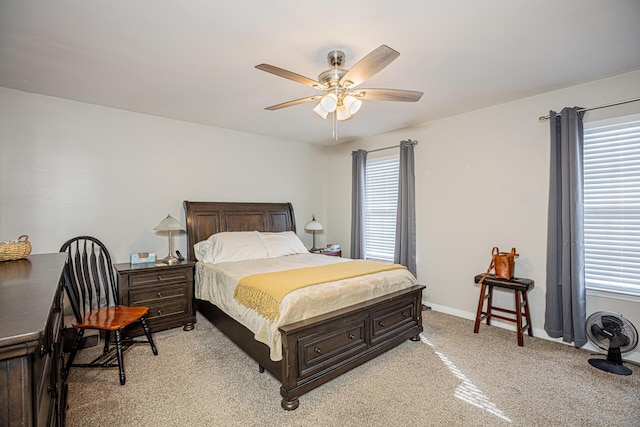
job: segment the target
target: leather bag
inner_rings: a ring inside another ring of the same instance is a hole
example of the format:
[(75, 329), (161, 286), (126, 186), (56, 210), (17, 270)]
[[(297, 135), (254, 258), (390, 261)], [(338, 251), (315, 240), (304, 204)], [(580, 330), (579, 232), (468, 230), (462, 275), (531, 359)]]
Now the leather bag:
[(519, 256), (515, 248), (512, 248), (511, 252), (500, 252), (497, 246), (492, 248), (492, 257), (490, 265), (486, 272), (480, 281), (481, 284), (490, 273), (492, 269), (495, 270), (495, 277), (499, 279), (511, 280), (514, 276), (515, 264), (515, 258)]
[(515, 263), (515, 257), (520, 256), (516, 252), (516, 248), (512, 248), (511, 252), (500, 252), (496, 246), (492, 250), (492, 259), (494, 263), (495, 274), (496, 278), (500, 278), (508, 280), (512, 279), (514, 277)]

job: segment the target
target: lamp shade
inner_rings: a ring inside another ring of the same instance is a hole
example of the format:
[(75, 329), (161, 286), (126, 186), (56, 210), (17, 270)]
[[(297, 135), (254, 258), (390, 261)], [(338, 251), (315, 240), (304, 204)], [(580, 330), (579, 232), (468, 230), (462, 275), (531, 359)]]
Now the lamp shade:
[(329, 93), (323, 97), (320, 102), (321, 105), (324, 110), (328, 112), (334, 112), (338, 104), (338, 99), (335, 93)]
[(317, 103), (319, 104), (312, 110), (315, 112), (321, 117), (324, 119), (326, 119), (328, 112), (323, 109), (321, 103)]
[(346, 95), (343, 101), (343, 104), (347, 110), (350, 115), (357, 113), (360, 108), (362, 104), (362, 101), (351, 95)]
[(316, 222), (315, 215), (312, 215), (312, 220), (307, 223), (304, 227), (306, 231), (319, 231), (323, 230), (323, 228), (322, 224), (317, 221)]
[(160, 231), (185, 231), (184, 227), (174, 218), (170, 214), (160, 222), (153, 230)]
[(343, 121), (348, 119), (352, 116), (351, 115), (344, 104), (341, 105), (336, 108), (336, 116), (338, 121)]

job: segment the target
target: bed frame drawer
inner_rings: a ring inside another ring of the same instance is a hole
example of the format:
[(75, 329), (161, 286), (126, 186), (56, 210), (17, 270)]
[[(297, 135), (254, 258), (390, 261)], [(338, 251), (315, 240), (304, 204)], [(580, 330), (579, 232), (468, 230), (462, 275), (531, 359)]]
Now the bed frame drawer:
[(359, 316), (348, 320), (344, 324), (329, 330), (323, 329), (308, 331), (308, 333), (299, 337), (298, 342), (298, 349), (300, 353), (298, 360), (301, 379), (317, 373), (339, 361), (346, 359), (359, 352), (367, 346), (366, 334), (368, 318)]
[(371, 314), (371, 343), (375, 344), (379, 341), (384, 339), (388, 334), (397, 334), (403, 329), (410, 329), (415, 326), (417, 317), (415, 311), (415, 305), (411, 302), (407, 302)]

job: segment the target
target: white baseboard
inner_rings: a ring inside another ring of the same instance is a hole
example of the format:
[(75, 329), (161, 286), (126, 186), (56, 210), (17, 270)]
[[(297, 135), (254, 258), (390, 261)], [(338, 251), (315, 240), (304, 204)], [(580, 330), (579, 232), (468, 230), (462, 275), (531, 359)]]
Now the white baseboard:
[[(422, 303), (432, 308), (432, 310), (474, 321), (476, 317), (476, 313), (469, 312), (460, 310), (445, 306), (434, 304), (427, 302)], [(560, 338), (553, 338), (549, 336), (544, 329), (539, 329), (534, 327), (533, 332), (534, 336), (540, 338), (545, 339), (567, 345), (572, 345), (565, 342)], [(515, 323), (503, 321), (499, 319), (492, 319), (491, 325), (510, 330), (516, 331), (516, 327)], [(634, 361), (632, 362), (640, 363), (640, 352), (634, 350), (633, 352), (623, 355), (624, 360)], [(604, 354), (603, 351), (594, 346), (589, 342), (581, 348), (596, 354)]]

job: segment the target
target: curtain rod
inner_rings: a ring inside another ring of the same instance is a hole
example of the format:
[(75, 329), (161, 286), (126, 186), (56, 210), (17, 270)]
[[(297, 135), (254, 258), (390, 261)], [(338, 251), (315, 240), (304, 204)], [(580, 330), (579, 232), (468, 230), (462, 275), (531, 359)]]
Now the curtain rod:
[[(370, 153), (385, 150), (394, 148), (398, 148), (401, 146), (399, 145), (393, 145), (395, 146), (390, 146), (372, 150), (367, 151), (365, 152)], [(409, 139), (408, 141), (411, 145), (415, 146), (419, 143), (418, 142), (417, 140), (413, 140), (413, 141)]]
[[(578, 112), (584, 112), (614, 106), (640, 101), (640, 96), (639, 98), (635, 98), (617, 102), (612, 103), (598, 106), (597, 107), (585, 108), (579, 109)], [(538, 120), (541, 123), (549, 119), (551, 117), (548, 115), (544, 116), (540, 116)]]

